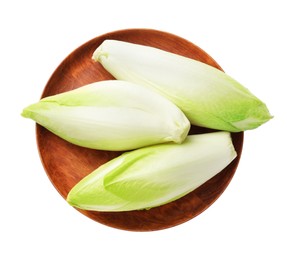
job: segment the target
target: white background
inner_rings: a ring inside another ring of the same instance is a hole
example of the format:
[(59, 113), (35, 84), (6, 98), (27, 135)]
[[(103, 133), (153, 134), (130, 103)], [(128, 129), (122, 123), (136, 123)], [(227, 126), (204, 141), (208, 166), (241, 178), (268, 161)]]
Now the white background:
[[(287, 51), (286, 31), (287, 23), (285, 1), (274, 0), (222, 1), (190, 1), (176, 0), (130, 1), (126, 0), (78, 1), (71, 0), (55, 1), (10, 0), (0, 2), (0, 29), (1, 128), (0, 230), (0, 259), (197, 259), (287, 259), (286, 169), (286, 101)], [(104, 226), (85, 217), (68, 205), (56, 191), (46, 176), (38, 155), (35, 138), (35, 123), (20, 116), (21, 110), (26, 106), (38, 100), (47, 81), (60, 62), (71, 52), (86, 41), (104, 33), (127, 28), (150, 28), (166, 31), (182, 37), (198, 45), (213, 57), (229, 75), (233, 76), (267, 104), (275, 118), (258, 129), (246, 132), (242, 157), (235, 176), (225, 192), (209, 209), (194, 219), (179, 226), (161, 231), (141, 233), (123, 231)]]

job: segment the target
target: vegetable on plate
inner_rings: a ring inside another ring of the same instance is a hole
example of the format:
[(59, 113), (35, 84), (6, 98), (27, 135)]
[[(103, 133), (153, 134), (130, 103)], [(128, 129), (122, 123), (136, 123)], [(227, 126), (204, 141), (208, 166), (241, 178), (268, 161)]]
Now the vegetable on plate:
[(158, 49), (153, 47), (115, 40), (105, 40), (95, 51), (92, 57), (94, 60), (100, 62), (106, 70), (112, 74), (116, 79), (125, 80), (145, 86), (159, 93), (177, 105), (185, 114), (193, 125), (232, 132), (238, 132), (256, 128), (272, 118), (265, 104), (255, 96), (247, 89), (234, 79), (220, 70), (199, 61)]
[(139, 149), (124, 153), (118, 157), (102, 165), (75, 185), (69, 193), (67, 199), (69, 204), (78, 208), (86, 210), (103, 211), (126, 211), (148, 209), (168, 203), (184, 196), (206, 182), (230, 164), (237, 155), (232, 142), (230, 133), (221, 131), (212, 133), (193, 135), (189, 135), (182, 144), (160, 144)]
[(118, 80), (108, 80), (94, 83), (63, 93), (41, 99), (38, 103), (33, 104), (25, 108), (22, 113), (23, 117), (30, 118), (60, 137), (74, 144), (84, 147), (95, 149), (117, 151), (129, 150), (160, 143), (169, 142), (181, 143), (186, 137), (190, 128), (190, 123), (180, 109), (171, 102), (160, 95), (142, 86), (138, 86), (134, 83)]

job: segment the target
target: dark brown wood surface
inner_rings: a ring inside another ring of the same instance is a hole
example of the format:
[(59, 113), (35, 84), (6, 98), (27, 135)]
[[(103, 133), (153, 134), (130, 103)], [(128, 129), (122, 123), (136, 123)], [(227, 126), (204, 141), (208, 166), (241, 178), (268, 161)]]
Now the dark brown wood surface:
[[(58, 67), (52, 75), (47, 84), (43, 92), (42, 97), (48, 96), (74, 89), (89, 83), (114, 78), (98, 63), (93, 61), (91, 58), (94, 51), (105, 39), (113, 39), (126, 41), (155, 47), (172, 52), (201, 61), (217, 68), (221, 69), (219, 65), (206, 53), (201, 49), (187, 40), (165, 32), (147, 29), (130, 29), (113, 32), (97, 37), (82, 45), (69, 55)], [(78, 210), (81, 213), (98, 222), (108, 226), (120, 229), (134, 231), (154, 231), (172, 227), (188, 221), (201, 213), (209, 207), (225, 190), (232, 178), (239, 162), (243, 144), (243, 132), (232, 134), (233, 143), (238, 154), (238, 156), (227, 168), (200, 187), (194, 191), (180, 199), (165, 205), (147, 210), (124, 212), (101, 212)], [(40, 157), (46, 172), (51, 182), (64, 199), (72, 187), (79, 181), (98, 167), (104, 163), (119, 155), (120, 152), (101, 151), (84, 148), (71, 144), (56, 136), (41, 126), (36, 125), (36, 136)], [(191, 133), (197, 133), (210, 132), (211, 130), (198, 127), (192, 127)]]

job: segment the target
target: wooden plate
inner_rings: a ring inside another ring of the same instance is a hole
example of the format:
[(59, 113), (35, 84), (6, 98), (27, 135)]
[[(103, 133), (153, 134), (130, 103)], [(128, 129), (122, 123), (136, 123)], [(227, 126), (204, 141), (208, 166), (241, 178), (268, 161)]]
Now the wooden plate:
[[(95, 38), (82, 45), (70, 54), (59, 66), (52, 75), (47, 84), (43, 92), (42, 98), (48, 96), (74, 89), (89, 83), (114, 78), (98, 63), (94, 62), (91, 58), (94, 51), (105, 39), (113, 39), (126, 41), (155, 47), (199, 60), (217, 68), (221, 69), (217, 63), (206, 53), (198, 47), (186, 40), (175, 35), (159, 31), (147, 29), (129, 29), (112, 32)], [(147, 210), (124, 212), (101, 212), (78, 210), (81, 213), (98, 222), (108, 226), (120, 229), (134, 231), (150, 231), (159, 230), (172, 227), (188, 221), (198, 215), (209, 207), (222, 193), (228, 185), (232, 178), (239, 162), (243, 143), (243, 133), (232, 134), (233, 142), (238, 156), (231, 164), (220, 173), (200, 187), (186, 196), (171, 203), (158, 207)], [(64, 199), (72, 187), (85, 176), (104, 163), (119, 155), (119, 152), (101, 151), (83, 148), (69, 143), (56, 136), (41, 126), (36, 125), (36, 134), (39, 153), (46, 172), (50, 180)], [(192, 127), (192, 133), (198, 133), (209, 132), (213, 130), (196, 127)]]

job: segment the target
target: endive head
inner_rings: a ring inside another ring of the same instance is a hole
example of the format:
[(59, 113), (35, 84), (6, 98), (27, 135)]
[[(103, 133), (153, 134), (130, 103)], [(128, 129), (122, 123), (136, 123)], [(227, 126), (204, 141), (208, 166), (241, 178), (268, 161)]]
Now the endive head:
[(160, 144), (139, 149), (125, 153), (101, 166), (76, 184), (69, 193), (67, 199), (70, 205), (86, 210), (107, 211), (126, 211), (143, 209), (147, 209), (165, 204), (181, 197), (192, 191), (203, 184), (222, 170), (237, 156), (231, 140), (230, 133), (224, 132), (213, 133), (188, 136), (182, 144)]
[(37, 103), (26, 107), (23, 111), (22, 116), (32, 119), (52, 132), (62, 138), (74, 144), (85, 147), (103, 150), (128, 150), (159, 143), (170, 142), (181, 143), (187, 135), (190, 127), (190, 123), (183, 113), (171, 102), (154, 92), (145, 88), (132, 83), (118, 80), (109, 80), (90, 84), (68, 92), (44, 98)]
[(263, 124), (272, 118), (265, 104), (237, 81), (225, 73), (213, 67), (193, 59), (185, 57), (155, 48), (132, 43), (114, 40), (105, 40), (95, 51), (92, 58), (100, 63), (117, 79), (127, 80), (147, 87), (156, 91), (176, 104), (185, 114), (192, 124), (209, 128), (234, 132), (238, 132), (256, 128)]

